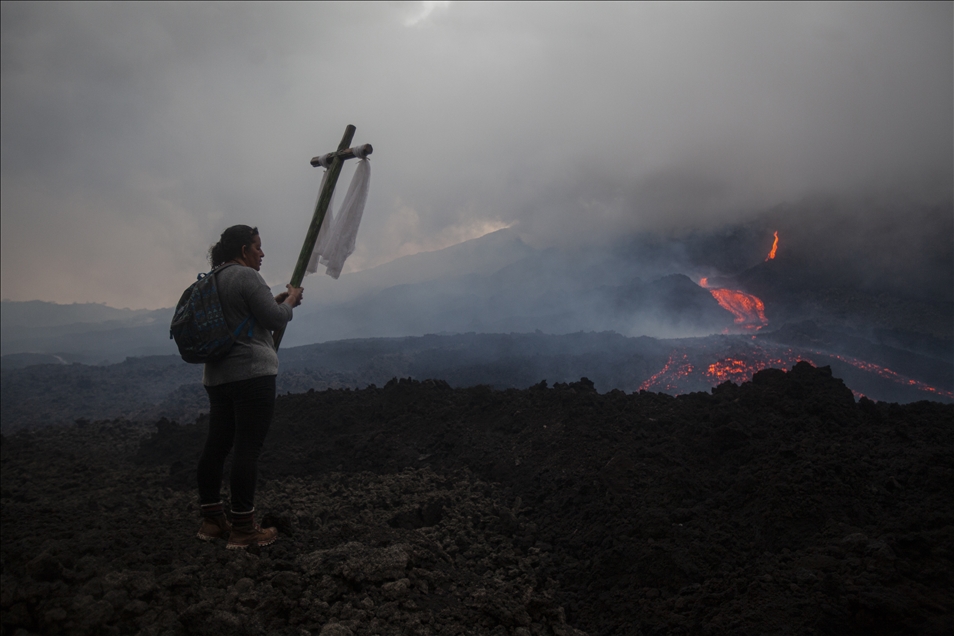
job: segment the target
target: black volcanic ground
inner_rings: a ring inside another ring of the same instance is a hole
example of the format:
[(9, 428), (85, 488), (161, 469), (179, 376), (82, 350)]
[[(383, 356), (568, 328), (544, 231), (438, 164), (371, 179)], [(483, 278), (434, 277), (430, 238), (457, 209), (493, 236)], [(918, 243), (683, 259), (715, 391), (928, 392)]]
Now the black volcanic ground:
[(381, 388), (329, 390), (281, 397), (263, 458), (259, 509), (283, 534), (276, 544), (247, 554), (196, 541), (195, 463), (205, 424), (98, 422), (20, 432), (2, 438), (2, 634), (418, 634), (809, 634), (950, 634), (954, 628), (954, 452), (954, 406), (922, 401), (902, 406), (856, 399), (828, 369), (799, 364), (789, 372), (763, 370), (751, 382), (675, 397), (656, 393), (596, 392), (589, 381), (500, 391), (484, 386), (455, 389), (440, 381), (394, 381)]

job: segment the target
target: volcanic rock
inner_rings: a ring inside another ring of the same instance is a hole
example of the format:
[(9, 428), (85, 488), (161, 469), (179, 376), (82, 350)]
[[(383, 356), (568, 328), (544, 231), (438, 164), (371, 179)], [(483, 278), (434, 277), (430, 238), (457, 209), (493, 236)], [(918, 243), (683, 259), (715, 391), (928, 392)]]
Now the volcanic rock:
[(646, 392), (598, 394), (588, 380), (522, 390), (454, 389), (439, 381), (392, 380), (385, 386), (281, 396), (263, 457), (257, 507), (281, 534), (276, 544), (243, 552), (198, 540), (194, 469), (207, 424), (102, 422), (15, 433), (2, 439), (2, 632), (187, 634), (256, 633), (297, 634), (782, 634), (947, 634), (954, 626), (952, 565), (954, 538), (954, 406), (923, 402), (903, 406), (859, 400), (829, 370), (800, 363), (789, 371), (765, 370), (746, 383), (678, 397)]

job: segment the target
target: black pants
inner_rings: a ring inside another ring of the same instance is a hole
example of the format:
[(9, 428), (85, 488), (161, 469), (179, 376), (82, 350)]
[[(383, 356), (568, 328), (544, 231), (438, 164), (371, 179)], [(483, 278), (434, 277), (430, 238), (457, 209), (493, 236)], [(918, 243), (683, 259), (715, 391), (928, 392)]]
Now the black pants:
[(212, 504), (221, 501), (221, 486), (225, 461), (234, 444), (235, 450), (230, 477), (231, 507), (234, 512), (247, 512), (254, 509), (254, 497), (257, 478), (257, 461), (272, 420), (276, 395), (276, 376), (264, 376), (255, 378), (213, 386), (205, 386), (210, 400), (209, 433), (197, 470), (200, 504)]

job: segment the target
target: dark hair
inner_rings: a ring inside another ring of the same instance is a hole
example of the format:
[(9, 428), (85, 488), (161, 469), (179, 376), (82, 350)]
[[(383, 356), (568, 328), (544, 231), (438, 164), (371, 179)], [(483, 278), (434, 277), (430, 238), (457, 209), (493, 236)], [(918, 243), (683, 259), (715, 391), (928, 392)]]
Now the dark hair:
[(255, 238), (259, 233), (257, 228), (244, 225), (236, 225), (228, 228), (222, 233), (219, 242), (209, 248), (209, 260), (213, 268), (241, 256), (243, 248), (252, 244)]

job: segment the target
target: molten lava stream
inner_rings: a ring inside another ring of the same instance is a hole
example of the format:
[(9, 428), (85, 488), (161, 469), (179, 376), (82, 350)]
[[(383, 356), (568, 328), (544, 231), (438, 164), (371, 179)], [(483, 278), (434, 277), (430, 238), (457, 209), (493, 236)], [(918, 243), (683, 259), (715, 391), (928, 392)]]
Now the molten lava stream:
[(765, 260), (766, 262), (775, 258), (777, 251), (779, 242), (778, 231), (774, 231), (774, 240), (773, 245)]
[(656, 382), (668, 372), (673, 362), (673, 356), (670, 355), (666, 363), (661, 370), (642, 383), (638, 390), (642, 391), (644, 390), (648, 391), (654, 386)]
[(756, 372), (769, 368), (778, 368), (784, 371), (799, 361), (805, 361), (816, 366), (813, 361), (800, 355), (795, 355), (790, 348), (784, 355), (763, 353), (756, 356), (749, 354), (742, 358), (726, 357), (709, 365), (706, 374), (712, 382), (719, 383), (730, 381), (740, 384), (751, 379)]
[(764, 313), (764, 302), (756, 296), (737, 290), (732, 290), (724, 288), (708, 289), (708, 277), (700, 278), (699, 285), (708, 290), (722, 308), (733, 314), (735, 323), (745, 330), (758, 330), (767, 325), (768, 321)]
[[(699, 280), (699, 285), (708, 290), (722, 308), (733, 314), (735, 323), (746, 331), (758, 330), (767, 325), (768, 321), (764, 312), (765, 308), (762, 300), (755, 296), (738, 290), (732, 290), (725, 288), (709, 289), (708, 277), (704, 277)], [(778, 231), (775, 231), (773, 245), (765, 261), (773, 260), (776, 256), (779, 242)]]
[(735, 316), (735, 323), (747, 330), (760, 329), (768, 323), (764, 313), (764, 304), (758, 297), (737, 290), (721, 289), (708, 290), (721, 306)]
[[(678, 363), (676, 359), (679, 354), (678, 350), (672, 352), (663, 368), (640, 385), (638, 390), (654, 390), (666, 392), (680, 392), (684, 384), (693, 372), (695, 367), (688, 361), (688, 354), (682, 353)], [(673, 368), (674, 364), (678, 365)]]
[(875, 374), (885, 379), (928, 393), (942, 396), (950, 399), (954, 399), (954, 392), (932, 386), (918, 380), (907, 377), (892, 370), (854, 357), (816, 351), (814, 352), (831, 357), (861, 370)]

